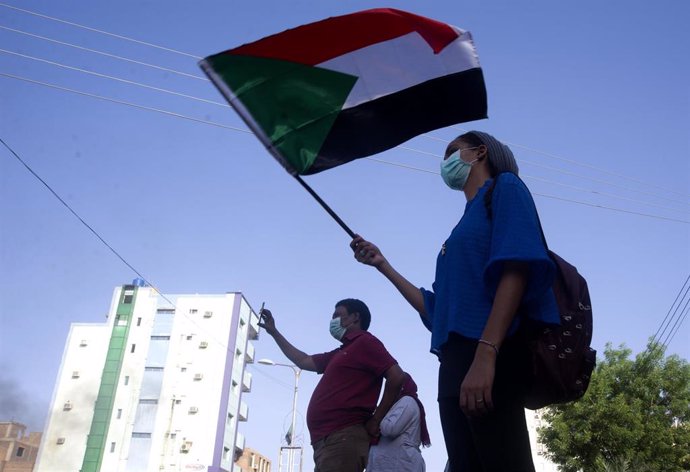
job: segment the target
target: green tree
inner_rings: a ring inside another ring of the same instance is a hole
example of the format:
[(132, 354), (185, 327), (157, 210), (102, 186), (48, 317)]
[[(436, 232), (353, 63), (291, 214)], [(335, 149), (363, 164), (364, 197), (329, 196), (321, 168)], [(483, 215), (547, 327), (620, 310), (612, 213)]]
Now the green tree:
[(580, 401), (545, 408), (543, 418), (546, 424), (539, 429), (539, 439), (546, 447), (548, 456), (563, 472), (600, 472), (618, 470), (630, 471), (677, 472), (690, 470), (690, 364), (676, 355), (666, 357), (662, 347), (650, 341), (645, 351), (630, 360), (631, 351), (622, 345), (617, 350), (608, 344), (592, 376), (588, 391)]

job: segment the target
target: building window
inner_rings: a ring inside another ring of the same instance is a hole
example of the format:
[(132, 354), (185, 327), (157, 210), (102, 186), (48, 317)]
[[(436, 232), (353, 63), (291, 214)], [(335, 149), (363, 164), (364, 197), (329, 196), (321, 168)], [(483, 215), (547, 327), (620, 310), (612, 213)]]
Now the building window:
[(132, 438), (151, 438), (151, 433), (133, 432), (132, 434)]
[(164, 369), (164, 367), (148, 366), (149, 367), (145, 367), (145, 371), (163, 371)]
[(170, 336), (168, 335), (152, 335), (151, 338), (153, 340), (170, 340)]
[(191, 335), (189, 335), (185, 338), (188, 340), (192, 340), (193, 336)]
[(182, 367), (181, 370), (181, 372), (186, 372), (187, 370), (187, 368), (186, 367)]
[(190, 309), (189, 312), (191, 314), (195, 314), (199, 311), (196, 309)]
[(124, 379), (124, 384), (126, 387), (129, 383), (130, 376), (129, 378), (129, 376), (125, 376)]
[(132, 344), (131, 347), (131, 348), (130, 352), (133, 353), (135, 352), (136, 344)]
[(124, 296), (123, 301), (124, 304), (131, 304), (133, 300), (134, 292), (134, 290), (128, 289), (127, 288), (124, 292)]
[(142, 318), (140, 317), (138, 317), (137, 322), (137, 326), (140, 326), (141, 324)]
[(23, 457), (25, 449), (22, 447), (18, 447), (16, 453), (16, 457)]
[(139, 402), (139, 404), (158, 404), (158, 399), (140, 399)]
[(121, 419), (122, 413), (122, 409), (118, 409), (117, 412), (116, 419)]
[(228, 459), (229, 461), (229, 454), (230, 450), (229, 448), (224, 446), (223, 449), (223, 460), (227, 461)]
[(115, 442), (111, 442), (110, 448), (110, 452), (113, 453), (115, 452), (115, 448), (116, 444)]

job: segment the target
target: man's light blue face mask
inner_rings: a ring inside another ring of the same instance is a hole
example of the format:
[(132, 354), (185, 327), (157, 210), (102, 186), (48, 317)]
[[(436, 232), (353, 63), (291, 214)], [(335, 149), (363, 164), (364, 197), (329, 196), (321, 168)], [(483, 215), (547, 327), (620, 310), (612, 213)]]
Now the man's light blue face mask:
[(452, 154), (440, 163), (441, 175), (444, 181), (449, 188), (460, 191), (464, 189), (472, 166), (478, 159), (475, 159), (469, 163), (462, 160), (461, 153), (466, 150), (477, 149), (479, 146), (469, 148), (459, 149)]

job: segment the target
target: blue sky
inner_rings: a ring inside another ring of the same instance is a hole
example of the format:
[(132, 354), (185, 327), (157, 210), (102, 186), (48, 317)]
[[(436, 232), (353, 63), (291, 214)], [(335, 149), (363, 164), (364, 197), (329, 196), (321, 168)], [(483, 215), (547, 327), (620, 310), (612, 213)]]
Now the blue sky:
[[(392, 263), (416, 285), (432, 285), (435, 255), (463, 211), (464, 195), (446, 189), (436, 172), (446, 142), (470, 127), (487, 131), (512, 144), (525, 180), (533, 192), (550, 246), (577, 266), (589, 281), (595, 316), (594, 347), (601, 351), (606, 343), (625, 343), (637, 353), (659, 327), (690, 271), (690, 82), (687, 29), (690, 7), (687, 2), (595, 1), (390, 2), (384, 6), (368, 1), (158, 2), (109, 2), (27, 0), (10, 4), (55, 18), (165, 47), (178, 52), (162, 50), (0, 6), (0, 50), (0, 72), (245, 130), (245, 126), (230, 108), (70, 70), (16, 55), (23, 54), (219, 103), (223, 100), (209, 82), (80, 50), (6, 29), (13, 29), (202, 77), (196, 59), (294, 26), (366, 8), (390, 6), (425, 15), (472, 31), (487, 81), (490, 119), (432, 132), (374, 158), (426, 170), (426, 173), (364, 159), (306, 179), (354, 230), (377, 243)], [(165, 293), (218, 293), (241, 290), (256, 310), (265, 300), (285, 335), (306, 352), (323, 352), (336, 346), (328, 333), (328, 320), (337, 299), (356, 296), (369, 304), (374, 317), (371, 329), (416, 379), (428, 412), (433, 446), (424, 452), (429, 470), (439, 470), (446, 459), (435, 402), (437, 361), (428, 353), (429, 337), (413, 312), (379, 273), (353, 262), (347, 236), (264, 150), (253, 135), (0, 76), (0, 136), (130, 263)], [(0, 148), (0, 362), (1, 420), (10, 415), (39, 431), (43, 426), (67, 333), (71, 322), (102, 322), (114, 287), (137, 277), (61, 205), (12, 155)], [(291, 410), (292, 372), (254, 364), (254, 388), (247, 398), (251, 420), (242, 426), (248, 445), (274, 459)], [(689, 323), (686, 319), (667, 351), (689, 358)], [(318, 376), (306, 373), (302, 377), (298, 410), (303, 414)], [(286, 361), (266, 335), (256, 343), (257, 357)], [(306, 446), (305, 471), (311, 468), (311, 449)]]

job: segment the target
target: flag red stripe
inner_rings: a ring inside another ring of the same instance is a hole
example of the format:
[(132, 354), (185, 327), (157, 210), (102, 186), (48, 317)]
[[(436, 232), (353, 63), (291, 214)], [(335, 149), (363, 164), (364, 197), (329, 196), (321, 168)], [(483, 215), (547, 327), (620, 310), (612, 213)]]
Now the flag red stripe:
[(423, 37), (435, 54), (458, 37), (458, 33), (448, 25), (431, 19), (395, 9), (382, 8), (369, 10), (332, 18), (291, 29), (227, 51), (221, 54), (244, 55), (277, 59), (311, 65), (315, 65), (333, 58), (379, 42), (389, 40), (416, 31)]

